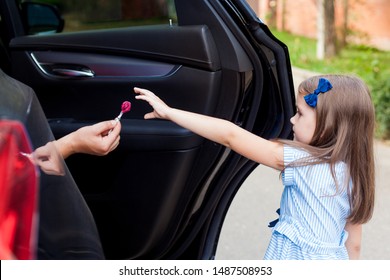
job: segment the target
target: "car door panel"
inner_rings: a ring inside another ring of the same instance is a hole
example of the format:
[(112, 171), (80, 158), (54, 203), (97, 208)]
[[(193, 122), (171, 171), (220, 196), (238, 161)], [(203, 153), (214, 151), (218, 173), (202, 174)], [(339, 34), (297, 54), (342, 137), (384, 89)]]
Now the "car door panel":
[(36, 36), (20, 37), (14, 38), (10, 44), (11, 48), (16, 49), (52, 49), (74, 51), (79, 51), (108, 52), (126, 55), (131, 55), (140, 58), (164, 59), (166, 61), (173, 61), (177, 63), (205, 69), (213, 71), (220, 69), (220, 65), (219, 56), (211, 33), (207, 26), (201, 25), (180, 27), (182, 26), (164, 26), (158, 25), (154, 26), (120, 28), (113, 30), (98, 30), (73, 33), (56, 34), (48, 36)]
[[(72, 155), (66, 162), (96, 221), (106, 257), (110, 259), (129, 258), (135, 259), (178, 258), (212, 258), (201, 254), (209, 236), (216, 239), (227, 207), (238, 187), (256, 165), (227, 149), (168, 121), (143, 119), (144, 114), (151, 111), (149, 104), (134, 99), (133, 86), (144, 87), (156, 92), (168, 104), (175, 107), (227, 119), (266, 138), (287, 137), (289, 133), (288, 121), (293, 111), (290, 96), (281, 94), (280, 89), (290, 92), (291, 77), (283, 71), (283, 64), (275, 63), (275, 57), (282, 60), (286, 52), (279, 45), (271, 47), (261, 41), (269, 38), (269, 34), (261, 33), (257, 42), (249, 41), (246, 28), (260, 25), (255, 18), (251, 24), (237, 24), (247, 19), (236, 19), (236, 4), (246, 5), (245, 1), (175, 0), (179, 22), (177, 26), (134, 27), (39, 36), (16, 36), (9, 43), (13, 77), (31, 86), (35, 90), (55, 136), (60, 137), (85, 125), (116, 117), (124, 100), (132, 101), (132, 109), (122, 117), (121, 143), (118, 148), (107, 156)], [(215, 224), (212, 228), (212, 216), (219, 207), (224, 207)], [(221, 200), (225, 194), (230, 197)]]
[[(166, 121), (143, 121), (143, 115), (151, 109), (146, 103), (134, 100), (133, 86), (144, 87), (156, 91), (169, 105), (205, 114), (213, 114), (219, 98), (222, 79), (229, 77), (233, 97), (239, 89), (240, 78), (237, 73), (223, 73), (220, 68), (219, 56), (210, 32), (206, 26), (168, 27), (128, 28), (112, 32), (99, 31), (36, 37), (19, 37), (11, 41), (12, 58), (16, 65), (29, 65), (14, 72), (15, 76), (35, 89), (56, 137), (60, 137), (80, 127), (100, 120), (111, 119), (117, 115), (122, 101), (131, 100), (133, 109), (122, 117), (121, 143), (117, 150), (105, 157), (98, 158), (84, 155), (74, 155), (66, 161), (95, 218), (107, 258), (138, 258), (156, 250), (155, 246), (164, 238), (167, 249), (175, 234), (177, 222), (184, 217), (198, 191), (196, 187), (204, 178), (216, 162), (221, 147), (209, 143), (204, 145), (204, 139), (178, 126)], [(93, 77), (64, 76), (53, 69), (88, 70), (94, 73)], [(198, 159), (207, 157), (209, 162), (203, 167), (195, 168)], [(142, 222), (138, 220), (140, 216), (142, 212)], [(161, 43), (155, 44), (160, 37)], [(235, 106), (236, 99), (230, 105)]]

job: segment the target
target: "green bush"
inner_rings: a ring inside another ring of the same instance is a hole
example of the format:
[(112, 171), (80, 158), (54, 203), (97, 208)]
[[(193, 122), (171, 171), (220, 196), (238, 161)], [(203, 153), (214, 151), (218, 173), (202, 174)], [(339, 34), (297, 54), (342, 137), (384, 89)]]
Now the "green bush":
[(296, 67), (319, 73), (324, 73), (353, 74), (363, 79), (367, 84), (371, 91), (376, 113), (377, 128), (376, 133), (376, 137), (387, 140), (390, 139), (390, 51), (383, 51), (370, 47), (366, 46), (348, 45), (342, 49), (336, 57), (324, 60), (318, 60), (316, 57), (316, 40), (279, 31), (273, 30), (273, 34), (286, 44), (288, 48), (292, 65)]
[(377, 126), (376, 133), (378, 138), (385, 139), (390, 139), (390, 77), (387, 77), (374, 86), (372, 92), (372, 96), (375, 108), (376, 114)]

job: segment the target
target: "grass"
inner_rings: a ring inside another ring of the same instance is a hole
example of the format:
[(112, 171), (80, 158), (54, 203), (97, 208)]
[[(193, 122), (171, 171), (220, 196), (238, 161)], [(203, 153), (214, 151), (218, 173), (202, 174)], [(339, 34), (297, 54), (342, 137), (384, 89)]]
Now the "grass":
[(381, 139), (390, 140), (390, 51), (383, 51), (373, 48), (365, 46), (349, 45), (341, 50), (339, 54), (333, 58), (322, 60), (316, 59), (316, 40), (283, 32), (272, 30), (273, 34), (280, 40), (286, 44), (289, 50), (290, 58), (292, 66), (320, 73), (349, 74), (357, 75), (365, 81), (371, 90), (373, 100), (376, 111), (377, 125), (376, 136)]
[(357, 75), (367, 82), (367, 83), (371, 88), (375, 88), (375, 81), (382, 78), (390, 76), (390, 51), (381, 51), (374, 48), (363, 46), (350, 45), (341, 50), (341, 52), (334, 58), (323, 60), (318, 60), (316, 57), (316, 40), (290, 34), (285, 32), (273, 31), (274, 35), (288, 46), (292, 65), (296, 67), (305, 69), (321, 73), (334, 73), (353, 74)]

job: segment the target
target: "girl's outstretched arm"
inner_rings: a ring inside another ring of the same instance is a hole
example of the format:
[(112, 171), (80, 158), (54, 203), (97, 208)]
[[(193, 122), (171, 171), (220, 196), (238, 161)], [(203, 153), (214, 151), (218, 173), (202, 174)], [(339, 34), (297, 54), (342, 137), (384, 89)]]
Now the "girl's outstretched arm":
[(152, 92), (146, 89), (134, 88), (135, 93), (137, 93), (136, 99), (143, 100), (147, 102), (153, 107), (154, 111), (146, 114), (144, 119), (158, 118), (170, 120), (185, 128), (186, 128), (201, 136), (230, 148), (236, 152), (252, 160), (279, 170), (283, 170), (283, 144), (267, 140), (256, 135), (228, 121), (221, 119), (194, 113), (169, 107), (158, 97)]

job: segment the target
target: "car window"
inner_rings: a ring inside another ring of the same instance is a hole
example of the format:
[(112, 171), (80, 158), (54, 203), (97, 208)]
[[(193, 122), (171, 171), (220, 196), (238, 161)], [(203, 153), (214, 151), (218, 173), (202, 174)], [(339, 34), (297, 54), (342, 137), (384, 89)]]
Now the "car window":
[[(173, 0), (119, 0), (39, 0), (34, 2), (49, 4), (56, 6), (65, 22), (62, 32), (74, 32), (86, 30), (106, 29), (139, 25), (172, 24), (176, 21), (176, 13)], [(19, 5), (24, 2), (32, 2), (24, 0), (17, 0)]]

